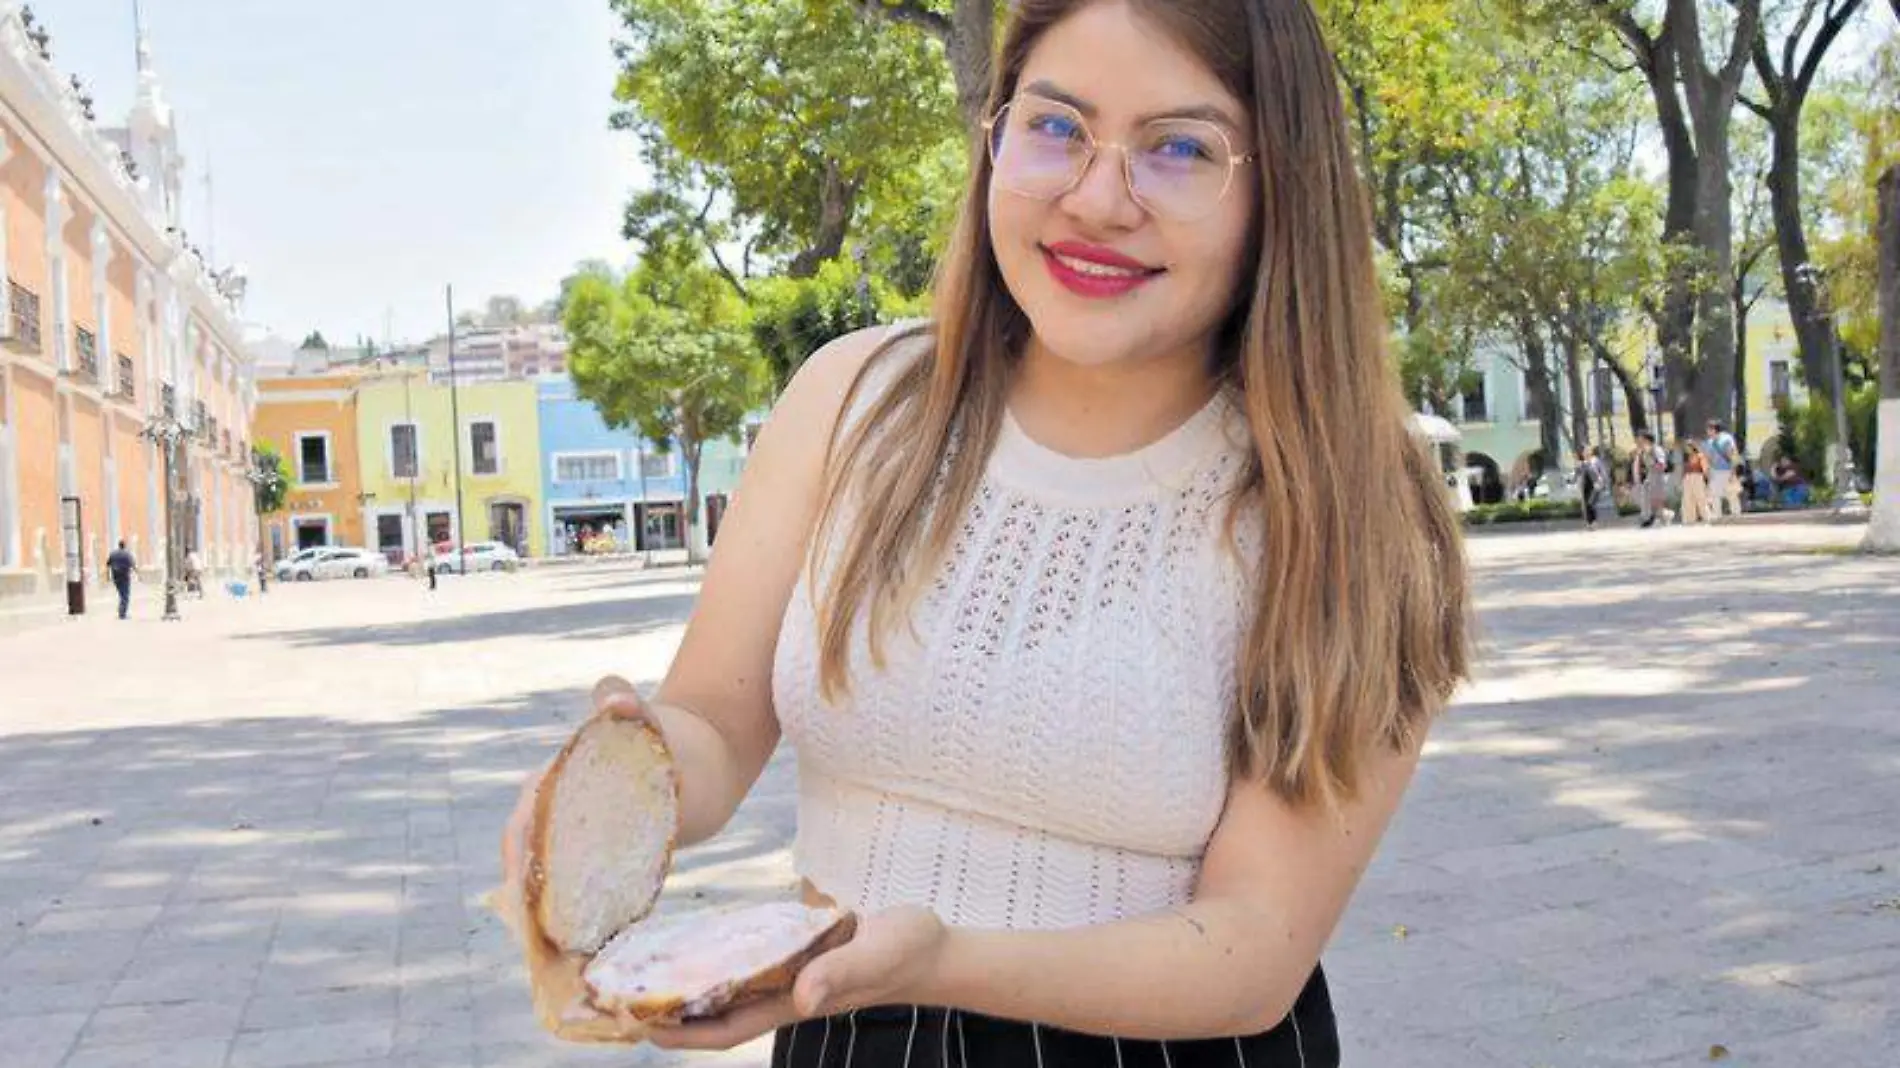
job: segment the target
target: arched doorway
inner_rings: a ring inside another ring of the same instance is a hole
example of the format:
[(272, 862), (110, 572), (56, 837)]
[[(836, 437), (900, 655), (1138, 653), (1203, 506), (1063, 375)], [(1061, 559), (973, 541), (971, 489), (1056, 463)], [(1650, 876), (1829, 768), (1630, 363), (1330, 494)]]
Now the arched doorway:
[(1471, 480), (1474, 503), (1480, 504), (1497, 504), (1505, 498), (1505, 487), (1497, 462), (1486, 454), (1479, 452), (1466, 452), (1464, 458), (1465, 470), (1477, 472)]

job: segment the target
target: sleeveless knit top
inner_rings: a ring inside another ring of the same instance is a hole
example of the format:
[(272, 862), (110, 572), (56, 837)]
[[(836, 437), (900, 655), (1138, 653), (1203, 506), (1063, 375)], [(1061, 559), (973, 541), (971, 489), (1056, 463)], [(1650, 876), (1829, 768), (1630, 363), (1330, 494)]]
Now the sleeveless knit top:
[[(1221, 536), (1233, 484), (1244, 466), (1248, 438), (1231, 400), (1218, 396), (1185, 424), (1146, 448), (1107, 459), (1068, 458), (1034, 442), (1008, 417), (946, 560), (909, 619), (883, 639), (884, 667), (872, 665), (861, 611), (850, 664), (849, 691), (834, 705), (819, 697), (813, 591), (801, 577), (781, 624), (772, 679), (776, 711), (797, 759), (799, 789), (795, 857), (797, 871), (844, 907), (867, 911), (905, 903), (927, 906), (952, 925), (1047, 930), (1107, 922), (1186, 903), (1226, 794), (1225, 736), (1233, 699), (1235, 663), (1253, 587), (1245, 565), (1259, 546), (1257, 524), (1241, 523), (1236, 557)], [(847, 421), (858, 417), (890, 374), (875, 368)], [(838, 547), (814, 546), (822, 563)]]

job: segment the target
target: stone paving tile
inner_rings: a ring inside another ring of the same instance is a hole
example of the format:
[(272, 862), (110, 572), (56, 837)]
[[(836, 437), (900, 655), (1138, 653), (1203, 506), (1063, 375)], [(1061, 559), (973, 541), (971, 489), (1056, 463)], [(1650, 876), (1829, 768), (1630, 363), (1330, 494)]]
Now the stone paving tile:
[[(185, 625), (93, 625), (0, 636), (0, 659), (27, 667), (0, 683), (0, 1044), (5, 1067), (432, 1068), (763, 1065), (766, 1041), (717, 1056), (576, 1047), (546, 1037), (529, 1013), (516, 947), (479, 899), (497, 878), (496, 836), (520, 782), (583, 713), (586, 687), (610, 670), (649, 685), (662, 674), (695, 589), (690, 577), (608, 570), (473, 577), (428, 595), (410, 583), (312, 584), (241, 603), (189, 602)], [(1891, 699), (1900, 651), (1900, 563), (1807, 553), (1857, 537), (1858, 530), (1732, 528), (1715, 531), (1473, 538), (1486, 657), (1482, 675), (1436, 732), (1415, 786), (1326, 955), (1352, 1068), (1595, 1068), (1600, 1065), (1702, 1063), (1718, 1041), (1736, 1065), (1886, 1066), (1900, 1041), (1900, 910), (1900, 765), (1900, 726)], [(679, 856), (672, 893), (724, 901), (783, 892), (796, 794), (789, 760), (779, 755), (723, 839)], [(211, 701), (193, 671), (218, 663)], [(104, 649), (119, 667), (108, 676), (89, 669)]]

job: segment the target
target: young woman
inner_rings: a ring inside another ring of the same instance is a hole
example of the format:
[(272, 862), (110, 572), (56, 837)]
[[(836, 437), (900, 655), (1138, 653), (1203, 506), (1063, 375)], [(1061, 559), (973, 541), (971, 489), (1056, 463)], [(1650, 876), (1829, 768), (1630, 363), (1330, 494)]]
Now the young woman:
[(1712, 524), (1716, 518), (1715, 505), (1711, 496), (1709, 481), (1710, 463), (1699, 444), (1689, 440), (1684, 446), (1682, 521), (1683, 525)]
[(727, 822), (785, 733), (799, 760), (797, 866), (809, 901), (833, 900), (862, 917), (855, 940), (806, 966), (791, 996), (657, 1034), (663, 1047), (725, 1048), (777, 1030), (774, 1066), (1331, 1066), (1340, 1057), (1320, 956), (1413, 774), (1428, 726), (1467, 669), (1467, 575), (1454, 511), (1389, 372), (1369, 228), (1330, 58), (1308, 0), (1025, 0), (1014, 5), (958, 231), (941, 269), (933, 322), (915, 330), (857, 334), (830, 345), (803, 366), (758, 440), (675, 662), (650, 703), (606, 683), (599, 700), (658, 723), (682, 766), (683, 844), (705, 840)]

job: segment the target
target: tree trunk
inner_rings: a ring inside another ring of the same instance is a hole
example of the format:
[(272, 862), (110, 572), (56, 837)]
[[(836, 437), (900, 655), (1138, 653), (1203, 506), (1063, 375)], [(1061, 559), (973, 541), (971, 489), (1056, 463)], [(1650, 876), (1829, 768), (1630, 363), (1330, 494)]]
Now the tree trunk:
[[(1731, 279), (1733, 268), (1731, 183), (1730, 176), (1730, 121), (1761, 25), (1762, 0), (1733, 0), (1734, 24), (1718, 67), (1710, 68), (1703, 53), (1699, 0), (1669, 0), (1662, 35), (1671, 38), (1696, 154), (1694, 236), (1705, 277)], [(1735, 364), (1733, 315), (1723, 286), (1698, 286), (1696, 304), (1696, 354), (1693, 377), (1677, 404), (1679, 430), (1692, 433), (1708, 420), (1720, 417), (1731, 393)]]
[(796, 255), (786, 270), (790, 277), (800, 279), (813, 277), (823, 264), (835, 258), (842, 252), (851, 221), (857, 193), (856, 183), (844, 180), (837, 161), (828, 159), (820, 194), (821, 200), (818, 226), (812, 245)]
[(856, 0), (860, 9), (870, 14), (917, 27), (937, 39), (944, 48), (956, 89), (959, 109), (968, 127), (973, 130), (987, 117), (984, 113), (990, 89), (998, 7), (996, 0), (957, 0), (949, 16), (928, 8), (919, 0)]
[(1560, 358), (1563, 362), (1563, 373), (1572, 401), (1570, 410), (1572, 453), (1580, 452), (1583, 446), (1591, 440), (1589, 429), (1589, 397), (1586, 393), (1581, 364), (1581, 356), (1574, 338), (1561, 336), (1558, 345)]
[(703, 562), (707, 556), (705, 539), (702, 535), (699, 482), (703, 443), (695, 437), (682, 439), (679, 444), (686, 473), (685, 529), (684, 540), (687, 548), (689, 565)]
[(1649, 411), (1646, 388), (1615, 357), (1600, 339), (1592, 339), (1591, 348), (1598, 361), (1609, 370), (1618, 383), (1624, 395), (1632, 434), (1649, 430)]
[(1543, 467), (1547, 470), (1561, 470), (1562, 456), (1559, 421), (1561, 410), (1551, 377), (1547, 351), (1543, 339), (1533, 325), (1520, 319), (1517, 331), (1525, 359), (1525, 384), (1539, 411), (1539, 445), (1543, 455)]
[(1748, 325), (1753, 301), (1745, 296), (1745, 278), (1738, 278), (1731, 298), (1734, 318), (1736, 357), (1733, 384), (1731, 429), (1737, 440), (1739, 450), (1746, 456), (1747, 449), (1748, 402), (1747, 397), (1748, 339)]
[[(1900, 552), (1900, 163), (1889, 167), (1878, 182), (1878, 303), (1880, 319), (1879, 352), (1881, 395), (1878, 417), (1879, 454), (1876, 461), (1876, 492), (1874, 513), (1864, 545), (1874, 551)], [(1900, 0), (1896, 0), (1896, 14), (1900, 16)]]
[(1772, 143), (1771, 164), (1766, 180), (1771, 199), (1771, 208), (1785, 297), (1800, 351), (1802, 375), (1813, 397), (1833, 404), (1833, 366), (1835, 338), (1822, 295), (1809, 272), (1811, 257), (1802, 218), (1799, 167), (1799, 104), (1784, 107), (1771, 123)]
[(952, 68), (960, 110), (968, 126), (974, 130), (987, 116), (983, 113), (989, 97), (995, 39), (997, 6), (993, 0), (957, 0), (952, 15), (950, 33), (944, 45)]

